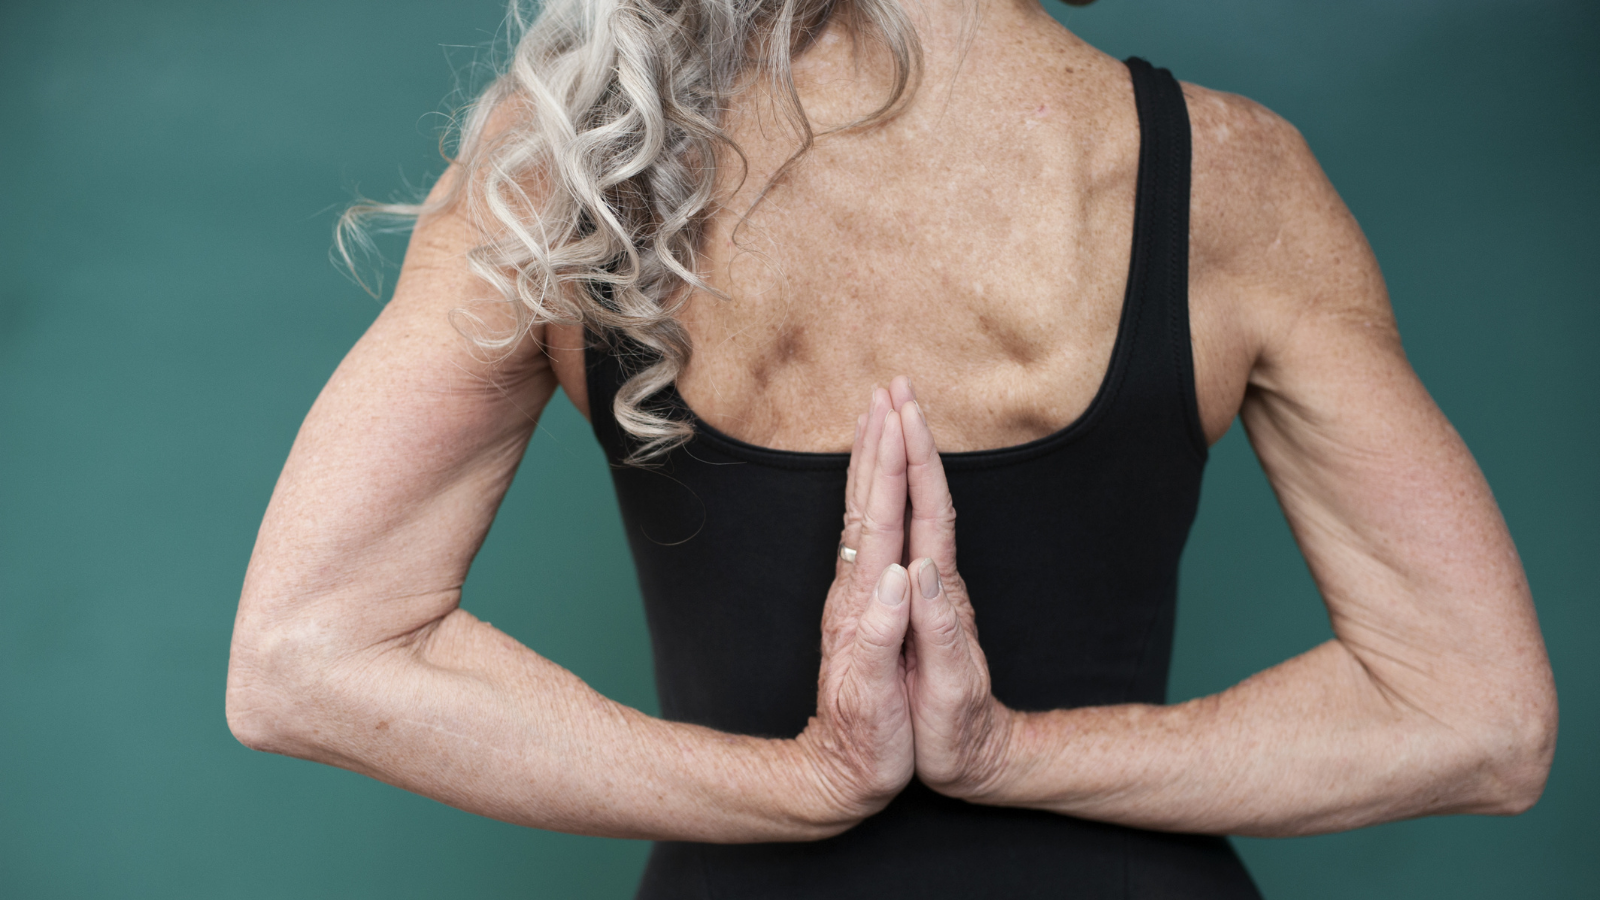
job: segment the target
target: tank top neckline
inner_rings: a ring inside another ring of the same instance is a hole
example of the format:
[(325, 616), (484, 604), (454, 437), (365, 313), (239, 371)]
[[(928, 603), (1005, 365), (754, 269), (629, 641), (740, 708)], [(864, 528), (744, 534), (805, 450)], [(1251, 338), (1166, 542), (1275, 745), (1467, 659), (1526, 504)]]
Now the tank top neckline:
[[(1021, 462), (1054, 452), (1085, 437), (1110, 413), (1135, 351), (1142, 310), (1148, 305), (1145, 295), (1157, 287), (1151, 281), (1152, 257), (1160, 251), (1153, 244), (1164, 243), (1155, 234), (1171, 224), (1163, 221), (1156, 197), (1163, 187), (1158, 169), (1159, 135), (1147, 84), (1152, 67), (1139, 57), (1126, 60), (1135, 97), (1140, 140), (1130, 253), (1117, 331), (1108, 363), (1097, 389), (1086, 408), (1076, 418), (1051, 433), (1023, 443), (994, 448), (939, 453), (945, 468), (955, 470), (995, 468)], [(850, 452), (789, 450), (758, 445), (720, 431), (695, 412), (673, 382), (658, 395), (672, 411), (693, 427), (693, 437), (681, 449), (693, 455), (697, 445), (704, 445), (735, 461), (789, 470), (842, 470), (848, 467)], [(1202, 463), (1208, 454), (1199, 425), (1191, 373), (1186, 381), (1188, 411), (1196, 439), (1195, 452)], [(597, 342), (587, 340), (586, 371), (597, 362)], [(1183, 118), (1184, 158), (1181, 163), (1187, 167), (1187, 116)], [(1184, 207), (1187, 203), (1188, 177), (1183, 172)], [(1187, 339), (1187, 309), (1182, 315), (1183, 337)], [(1174, 302), (1187, 303), (1186, 293)], [(591, 404), (595, 394), (591, 386)]]
[[(1144, 169), (1141, 165), (1136, 186), (1132, 240), (1118, 326), (1108, 364), (1095, 393), (1086, 408), (1066, 425), (1048, 434), (1023, 443), (995, 448), (939, 453), (944, 465), (962, 468), (992, 466), (1034, 457), (1071, 442), (1088, 432), (1112, 403), (1132, 343), (1131, 336), (1135, 329), (1131, 320), (1138, 315), (1141, 295), (1139, 256), (1141, 221), (1139, 195), (1148, 190)], [(669, 404), (692, 425), (696, 438), (718, 446), (723, 452), (750, 462), (789, 467), (820, 468), (847, 468), (850, 452), (788, 450), (763, 446), (734, 437), (712, 426), (690, 406), (674, 383), (665, 391)], [(1141, 126), (1141, 144), (1147, 139)]]
[[(1096, 391), (1087, 407), (1066, 425), (1048, 434), (1020, 444), (974, 450), (941, 452), (940, 459), (948, 467), (984, 467), (1031, 458), (1073, 441), (1089, 431), (1105, 410), (1111, 406), (1132, 342), (1130, 337), (1135, 329), (1131, 320), (1138, 312), (1133, 260), (1130, 259), (1128, 281), (1124, 293), (1117, 332), (1108, 364)], [(847, 468), (851, 453), (847, 451), (811, 451), (779, 449), (755, 444), (730, 435), (714, 427), (693, 410), (674, 384), (665, 391), (668, 401), (695, 429), (695, 438), (717, 445), (723, 452), (750, 462), (788, 467), (821, 468)]]

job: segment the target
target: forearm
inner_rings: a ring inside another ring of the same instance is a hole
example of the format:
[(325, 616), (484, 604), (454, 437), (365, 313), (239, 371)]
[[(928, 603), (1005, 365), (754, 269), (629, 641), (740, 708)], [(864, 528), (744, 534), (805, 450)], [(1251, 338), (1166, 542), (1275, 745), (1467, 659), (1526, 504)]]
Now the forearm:
[(656, 719), (602, 697), (569, 672), (459, 609), (423, 631), (400, 641), (341, 655), (279, 639), (271, 649), (236, 648), (229, 689), (230, 721), (251, 746), (351, 769), (474, 813), (532, 827), (612, 837), (730, 842), (815, 839), (839, 832), (855, 821), (820, 788), (798, 743), (738, 736)]
[(1428, 814), (1516, 812), (1530, 802), (1518, 785), (1508, 785), (1495, 756), (1466, 729), (1457, 728), (1384, 690), (1343, 644), (1333, 640), (1216, 695), (1172, 706), (1124, 705), (1012, 715), (1005, 765), (971, 799), (980, 803), (1038, 808), (1087, 818), (1161, 830), (1277, 836), (1329, 832)]
[[(1300, 388), (1300, 401), (1287, 404), (1263, 388), (1246, 407), (1244, 419), (1327, 607), (1337, 638), (1217, 695), (1170, 707), (1120, 706), (1015, 716), (1006, 778), (996, 780), (990, 802), (1041, 808), (1097, 819), (1168, 830), (1273, 835), (1330, 832), (1415, 816), (1456, 813), (1517, 813), (1531, 806), (1542, 791), (1556, 737), (1555, 693), (1530, 597), (1514, 546), (1471, 455), (1410, 373), (1394, 340), (1349, 339), (1342, 329), (1303, 350), (1307, 355), (1348, 340), (1320, 386)], [(1365, 352), (1369, 383), (1351, 376)], [(1357, 381), (1334, 391), (1330, 381)]]

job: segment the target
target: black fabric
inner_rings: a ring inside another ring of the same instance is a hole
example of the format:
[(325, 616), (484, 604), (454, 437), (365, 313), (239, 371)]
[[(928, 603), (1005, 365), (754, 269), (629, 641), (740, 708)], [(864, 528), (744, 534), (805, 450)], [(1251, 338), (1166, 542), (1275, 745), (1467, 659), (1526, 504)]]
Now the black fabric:
[[(1190, 134), (1184, 98), (1170, 73), (1131, 59), (1141, 136), (1132, 260), (1117, 339), (1100, 389), (1083, 416), (1057, 433), (1018, 447), (943, 455), (958, 518), (958, 564), (970, 588), (997, 698), (1015, 709), (1038, 710), (1130, 702), (1163, 703), (1172, 641), (1179, 558), (1196, 511), (1206, 450), (1195, 398), (1187, 307)], [(662, 398), (695, 423), (696, 435), (652, 469), (621, 466), (631, 447), (609, 410), (630, 369), (630, 355), (590, 344), (587, 382), (595, 431), (613, 465), (613, 476), (646, 607), (662, 713), (667, 718), (739, 733), (792, 738), (815, 710), (822, 604), (833, 576), (848, 455), (769, 450), (725, 436), (699, 421), (673, 389)], [(1259, 895), (1226, 839), (1142, 831), (1043, 812), (978, 806), (942, 797), (915, 781), (887, 809), (839, 837), (812, 843), (739, 845), (656, 844), (639, 891), (639, 898), (1165, 898), (1253, 898)]]

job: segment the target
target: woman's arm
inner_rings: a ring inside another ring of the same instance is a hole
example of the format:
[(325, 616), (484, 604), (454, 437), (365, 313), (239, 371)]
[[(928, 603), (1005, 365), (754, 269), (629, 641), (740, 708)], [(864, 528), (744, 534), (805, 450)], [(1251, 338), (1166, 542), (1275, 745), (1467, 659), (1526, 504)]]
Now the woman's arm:
[[(487, 364), (451, 326), (447, 316), (487, 290), (465, 267), (464, 255), (478, 237), (462, 214), (449, 211), (418, 222), (394, 298), (334, 374), (305, 421), (271, 501), (251, 562), (236, 621), (228, 678), (227, 717), (234, 734), (247, 746), (345, 767), (472, 812), (530, 826), (596, 835), (713, 841), (802, 840), (838, 833), (883, 805), (911, 777), (910, 730), (898, 664), (906, 607), (872, 603), (873, 582), (842, 577), (828, 599), (837, 639), (826, 659), (818, 716), (799, 741), (763, 740), (655, 719), (602, 697), (568, 672), (459, 608), (462, 584), (556, 381), (535, 333), (501, 364)], [(878, 557), (873, 574), (900, 557), (904, 475), (871, 467), (865, 473), (881, 514), (897, 525), (862, 535), (863, 552)], [(888, 405), (885, 397), (870, 439), (883, 438)], [(903, 458), (896, 442), (883, 459)]]
[(1552, 679), (1522, 567), (1491, 493), (1467, 449), (1423, 388), (1404, 356), (1378, 268), (1358, 228), (1294, 130), (1256, 108), (1234, 139), (1251, 141), (1232, 177), (1248, 182), (1230, 213), (1245, 234), (1235, 264), (1252, 273), (1239, 306), (1259, 348), (1242, 411), (1243, 421), (1329, 610), (1336, 638), (1219, 694), (1172, 706), (1127, 705), (1016, 715), (993, 702), (953, 554), (953, 534), (934, 537), (948, 495), (920, 415), (903, 412), (911, 461), (912, 555), (936, 559), (945, 587), (931, 599), (914, 592), (912, 641), (919, 661), (912, 692), (920, 775), (942, 791), (983, 803), (1022, 806), (1159, 829), (1268, 835), (1328, 832), (1413, 816), (1450, 813), (1514, 814), (1532, 806), (1542, 791), (1556, 736), (1556, 703)]

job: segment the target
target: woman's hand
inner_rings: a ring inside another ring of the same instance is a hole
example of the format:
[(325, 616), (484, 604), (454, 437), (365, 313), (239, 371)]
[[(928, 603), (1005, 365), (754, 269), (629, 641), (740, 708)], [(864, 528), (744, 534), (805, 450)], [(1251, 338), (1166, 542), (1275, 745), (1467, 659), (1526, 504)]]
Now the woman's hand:
[[(823, 621), (823, 661), (818, 714), (800, 741), (811, 750), (824, 784), (833, 785), (845, 808), (862, 817), (878, 810), (916, 774), (933, 789), (954, 797), (979, 800), (1002, 772), (1015, 715), (992, 697), (986, 660), (978, 642), (972, 607), (955, 565), (954, 508), (933, 439), (907, 380), (897, 377), (889, 391), (875, 389), (868, 413), (859, 419), (848, 479), (843, 547), (856, 549), (854, 562), (839, 560)], [(914, 557), (908, 571), (897, 562)]]
[(916, 773), (932, 789), (949, 796), (981, 801), (1004, 771), (1017, 716), (992, 696), (986, 658), (978, 640), (973, 608), (956, 566), (955, 511), (935, 442), (907, 381), (899, 377), (890, 387), (904, 436), (908, 490), (911, 508), (908, 538), (912, 584), (911, 626), (906, 648), (907, 683), (916, 742)]
[(811, 770), (823, 803), (847, 827), (883, 808), (910, 780), (916, 763), (903, 646), (911, 616), (911, 587), (906, 569), (900, 565), (904, 545), (907, 480), (906, 453), (899, 415), (892, 408), (888, 392), (875, 389), (868, 413), (859, 420), (849, 471), (843, 544), (857, 551), (853, 563), (839, 561), (824, 611), (817, 714), (796, 741)]

